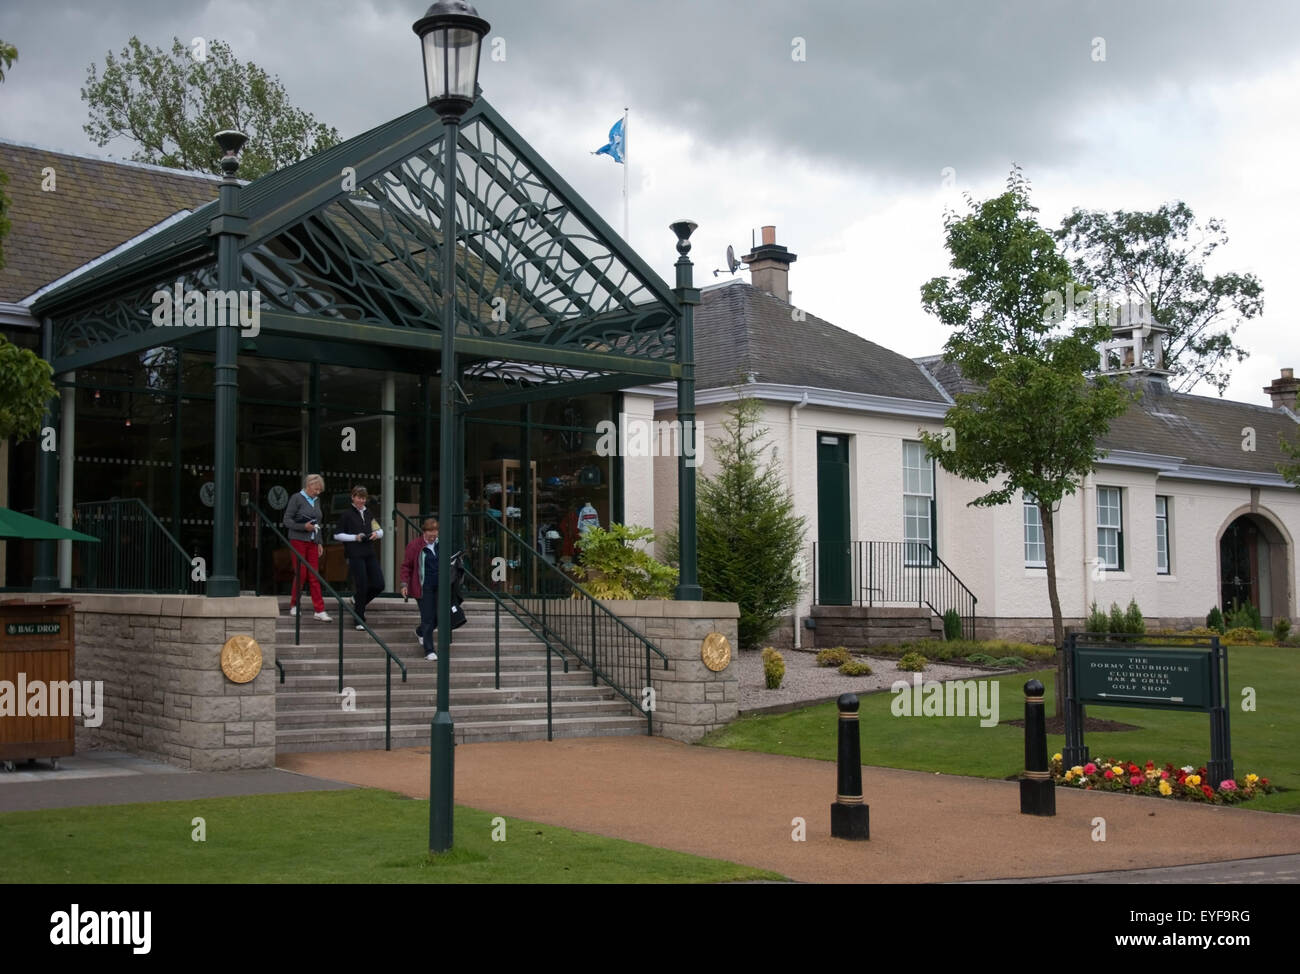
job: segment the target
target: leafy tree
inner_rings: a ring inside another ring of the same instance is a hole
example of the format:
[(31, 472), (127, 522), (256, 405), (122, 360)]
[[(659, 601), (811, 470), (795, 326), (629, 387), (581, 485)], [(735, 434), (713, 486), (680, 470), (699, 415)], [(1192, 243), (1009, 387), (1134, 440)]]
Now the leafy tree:
[(1253, 274), (1230, 273), (1208, 276), (1204, 265), (1217, 248), (1229, 241), (1221, 221), (1213, 218), (1200, 227), (1188, 205), (1179, 201), (1148, 212), (1116, 211), (1112, 213), (1074, 209), (1054, 236), (1066, 245), (1077, 279), (1110, 294), (1135, 296), (1148, 304), (1153, 321), (1168, 329), (1164, 363), (1173, 372), (1172, 385), (1186, 393), (1205, 380), (1223, 394), (1230, 380), (1230, 364), (1244, 360), (1250, 354), (1233, 340), (1239, 325), (1263, 312), (1262, 285)]
[(121, 136), (139, 145), (132, 160), (177, 168), (218, 173), (221, 153), (212, 136), (224, 129), (238, 129), (250, 138), (241, 155), (240, 176), (251, 180), (339, 143), (338, 131), (291, 105), (282, 84), (253, 63), (240, 64), (226, 43), (213, 39), (205, 48), (187, 47), (176, 37), (170, 52), (144, 44), (134, 35), (118, 56), (107, 53), (102, 76), (91, 63), (81, 96), (90, 108), (90, 120), (83, 129), (100, 147)]
[(1050, 293), (1062, 294), (1071, 280), (1069, 264), (1057, 249), (1051, 233), (1039, 225), (1029, 198), (1029, 185), (1019, 168), (1012, 168), (1005, 193), (979, 204), (967, 195), (968, 214), (960, 218), (950, 211), (945, 217), (946, 241), (957, 276), (934, 278), (921, 287), (923, 308), (954, 329), (945, 346), (945, 359), (957, 365), (979, 391), (958, 395), (945, 420), (956, 431), (953, 439), (921, 432), (929, 454), (947, 471), (971, 481), (997, 485), (970, 503), (987, 507), (1010, 503), (1021, 491), (1037, 500), (1045, 542), (1047, 583), (1058, 655), (1057, 713), (1063, 713), (1064, 631), (1056, 576), (1055, 515), (1064, 497), (1075, 493), (1096, 462), (1096, 441), (1131, 402), (1131, 394), (1112, 380), (1086, 375), (1098, 366), (1097, 344), (1109, 336), (1108, 325), (1078, 321), (1059, 327), (1042, 311)]
[(17, 49), (11, 44), (0, 38), (0, 82), (4, 82), (6, 73), (18, 57)]
[[(763, 409), (759, 400), (742, 396), (728, 406), (723, 436), (708, 438), (720, 469), (714, 477), (700, 477), (697, 486), (697, 542), (699, 582), (706, 600), (735, 602), (739, 605), (738, 642), (742, 648), (756, 648), (769, 636), (780, 617), (795, 606), (802, 588), (799, 560), (804, 546), (806, 519), (794, 515), (794, 503), (782, 479), (774, 447), (769, 451), (761, 445), (769, 430), (757, 425)], [(670, 539), (670, 551), (677, 551), (676, 537)]]
[(0, 335), (0, 440), (15, 436), (21, 439), (37, 431), (40, 427), (45, 406), (57, 393), (51, 378), (52, 372), (50, 365), (31, 351), (17, 346)]
[(1277, 465), (1279, 473), (1288, 481), (1300, 489), (1300, 434), (1294, 442), (1288, 442), (1284, 436), (1279, 435), (1279, 443), (1283, 452), (1290, 458), (1290, 462), (1282, 462)]

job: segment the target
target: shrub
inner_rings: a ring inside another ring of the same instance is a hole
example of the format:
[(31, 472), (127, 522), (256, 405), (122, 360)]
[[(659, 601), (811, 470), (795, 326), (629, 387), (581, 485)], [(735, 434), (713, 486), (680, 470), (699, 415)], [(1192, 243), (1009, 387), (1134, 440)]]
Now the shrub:
[(823, 650), (817, 652), (816, 659), (818, 666), (824, 667), (841, 666), (850, 662), (851, 658), (849, 651), (844, 647), (836, 647)]
[(1280, 644), (1285, 643), (1289, 635), (1292, 625), (1290, 620), (1284, 617), (1280, 617), (1274, 622), (1273, 633), (1274, 641)]
[(651, 528), (613, 523), (608, 530), (593, 527), (583, 536), (581, 550), (582, 581), (594, 597), (601, 599), (672, 599), (678, 578), (678, 570), (657, 561), (638, 544), (653, 541), (654, 535)]
[(977, 655), (987, 654), (992, 659), (1012, 655), (1049, 661), (1055, 659), (1056, 649), (1052, 646), (997, 640), (943, 640), (917, 639), (871, 649), (873, 654), (900, 656), (914, 649), (933, 661), (962, 659)]
[(1108, 619), (1108, 624), (1107, 631), (1113, 634), (1122, 634), (1127, 631), (1126, 625), (1125, 615), (1116, 602), (1112, 602)]
[(1262, 629), (1260, 614), (1257, 608), (1248, 602), (1243, 605), (1235, 603), (1233, 607), (1226, 615), (1225, 623), (1228, 629), (1249, 628), (1258, 630)]
[(1247, 626), (1230, 628), (1223, 636), (1224, 641), (1230, 643), (1258, 644), (1265, 638), (1259, 630)]
[(1135, 598), (1131, 598), (1129, 605), (1125, 614), (1125, 632), (1132, 634), (1144, 634), (1146, 630), (1145, 622), (1143, 616)]
[(897, 664), (898, 669), (908, 671), (919, 672), (924, 670), (928, 662), (928, 658), (917, 652), (913, 651), (905, 654), (900, 658)]
[(838, 672), (846, 676), (861, 676), (870, 675), (872, 671), (871, 667), (864, 661), (851, 660), (844, 663), (838, 667)]
[(1020, 657), (1012, 656), (996, 659), (994, 665), (1001, 667), (1018, 667), (1026, 665), (1026, 660)]
[(1219, 608), (1216, 606), (1211, 609), (1206, 618), (1206, 628), (1217, 631), (1220, 635), (1225, 632), (1225, 625), (1222, 613)]
[(953, 640), (962, 638), (962, 621), (959, 613), (955, 608), (951, 608), (944, 613), (943, 620), (944, 631), (946, 640)]
[(767, 647), (762, 652), (761, 656), (763, 665), (766, 688), (775, 690), (779, 688), (783, 680), (785, 672), (785, 666), (783, 656), (771, 647)]
[(1107, 632), (1109, 627), (1107, 615), (1100, 610), (1095, 600), (1091, 604), (1087, 621), (1087, 631), (1091, 633), (1103, 633)]

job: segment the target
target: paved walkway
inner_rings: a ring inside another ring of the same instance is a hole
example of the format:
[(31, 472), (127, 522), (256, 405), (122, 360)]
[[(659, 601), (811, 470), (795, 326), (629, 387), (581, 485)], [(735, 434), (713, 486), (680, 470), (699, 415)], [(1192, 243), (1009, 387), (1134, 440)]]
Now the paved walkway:
[(123, 804), (305, 791), (349, 789), (354, 786), (334, 780), (317, 779), (277, 768), (215, 773), (194, 772), (134, 755), (110, 751), (86, 751), (61, 759), (57, 770), (46, 760), (20, 765), (14, 773), (0, 772), (0, 812), (20, 811), (79, 806)]
[[(853, 843), (830, 838), (830, 805), (835, 796), (836, 770), (832, 762), (694, 746), (639, 736), (460, 745), (455, 751), (456, 802), (482, 810), (770, 869), (804, 882), (944, 882), (1073, 875), (1300, 853), (1300, 817), (1111, 794), (1058, 790), (1056, 818), (1019, 815), (1018, 783), (865, 767), (864, 789), (871, 816), (871, 841)], [(428, 797), (429, 748), (390, 751), (280, 754), (279, 767), (314, 776)], [(1093, 841), (1094, 818), (1105, 818), (1106, 841)], [(804, 819), (806, 841), (792, 841), (796, 817)]]

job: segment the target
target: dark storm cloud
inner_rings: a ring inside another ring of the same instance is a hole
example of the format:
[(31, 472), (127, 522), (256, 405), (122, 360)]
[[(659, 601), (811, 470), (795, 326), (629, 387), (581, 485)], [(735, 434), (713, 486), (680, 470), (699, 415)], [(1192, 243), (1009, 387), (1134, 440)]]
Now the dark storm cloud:
[[(968, 173), (1015, 158), (1029, 167), (1066, 161), (1107, 105), (1140, 101), (1163, 91), (1257, 76), (1297, 58), (1300, 5), (1290, 3), (1156, 2), (828, 2), (704, 2), (614, 3), (504, 0), (478, 5), (505, 46), (506, 60), (494, 63), (486, 49), (481, 81), (488, 96), (509, 117), (513, 106), (552, 106), (557, 126), (597, 113), (611, 121), (626, 100), (642, 120), (686, 130), (704, 147), (724, 144), (858, 168), (888, 181), (935, 182), (943, 165)], [(154, 2), (39, 3), (19, 1), (0, 15), (0, 36), (18, 45), (21, 59), (0, 91), (0, 131), (9, 138), (87, 148), (80, 130), (86, 111), (78, 96), (87, 65), (135, 34), (155, 45), (204, 33), (230, 41), (237, 55), (281, 76), (294, 101), (350, 136), (418, 104), (419, 54), (410, 26), (425, 4), (274, 0), (256, 3)], [(806, 61), (791, 59), (796, 37), (806, 45)], [(1105, 62), (1092, 59), (1097, 37), (1105, 42)]]

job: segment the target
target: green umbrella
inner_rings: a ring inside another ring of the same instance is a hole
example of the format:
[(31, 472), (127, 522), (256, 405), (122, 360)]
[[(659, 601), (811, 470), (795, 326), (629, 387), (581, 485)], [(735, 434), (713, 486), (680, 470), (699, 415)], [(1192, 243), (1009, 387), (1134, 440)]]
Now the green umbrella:
[(99, 542), (98, 538), (76, 531), (5, 508), (0, 508), (0, 539), (67, 540)]

